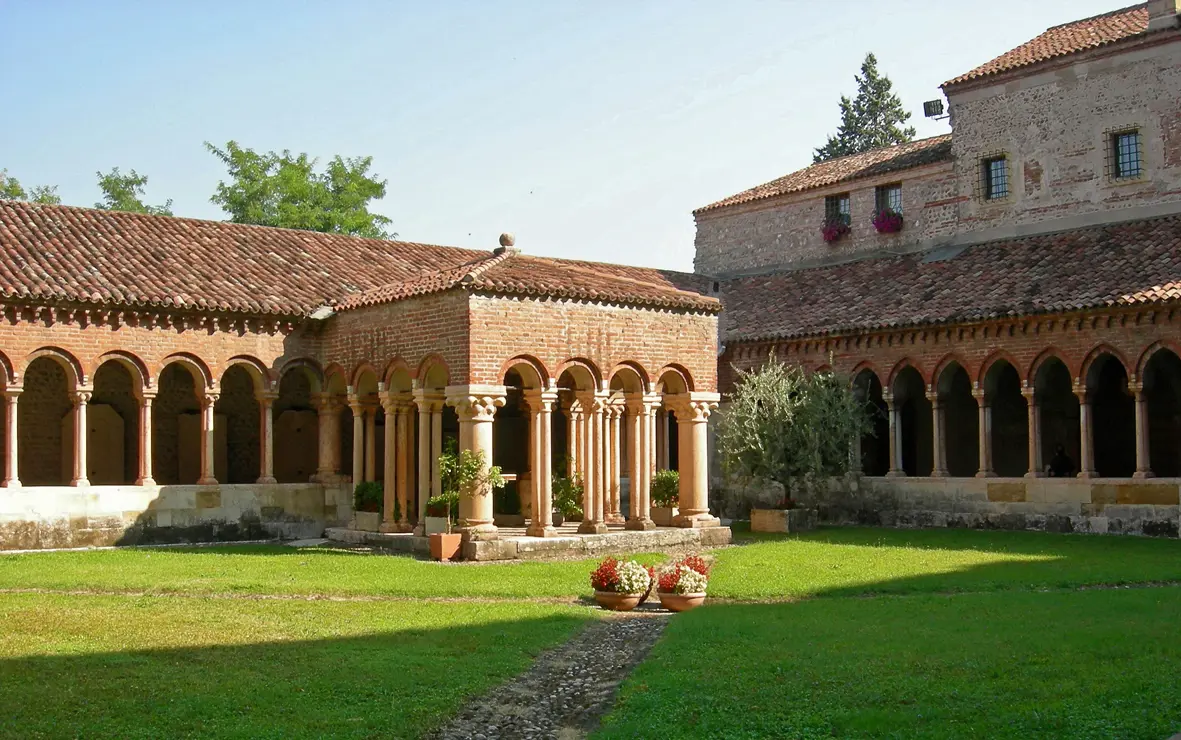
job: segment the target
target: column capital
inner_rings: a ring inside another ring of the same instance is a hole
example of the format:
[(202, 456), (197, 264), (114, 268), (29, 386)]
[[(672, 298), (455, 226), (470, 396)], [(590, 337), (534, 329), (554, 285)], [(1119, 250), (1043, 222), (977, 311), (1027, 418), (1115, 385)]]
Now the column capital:
[(257, 391), (255, 395), (257, 401), (264, 406), (272, 405), (279, 397), (278, 391), (268, 390)]
[(1028, 403), (1032, 404), (1036, 402), (1037, 398), (1036, 389), (1032, 386), (1024, 385), (1021, 389), (1021, 395), (1025, 398)]
[(415, 404), (413, 396), (410, 392), (400, 391), (386, 391), (379, 394), (380, 402), (387, 414), (394, 414), (403, 412), (412, 408)]
[(559, 396), (557, 392), (552, 390), (532, 389), (526, 389), (522, 394), (524, 401), (534, 413), (540, 412), (545, 413), (551, 412), (559, 400)]
[(1128, 384), (1129, 391), (1139, 398), (1144, 392), (1144, 382), (1135, 379), (1135, 375), (1131, 380)]
[(490, 385), (467, 385), (465, 386), (449, 386), (446, 390), (446, 403), (454, 407), (461, 421), (468, 421), (489, 422), (493, 420), (497, 408), (503, 407), (507, 401), (507, 390), (504, 386)]
[(93, 388), (89, 387), (80, 387), (71, 392), (71, 401), (74, 406), (89, 403), (93, 395)]
[(971, 392), (972, 397), (977, 401), (978, 405), (988, 405), (985, 403), (986, 399), (986, 395), (984, 389), (980, 388), (974, 388)]
[(709, 393), (696, 392), (692, 393), (665, 396), (665, 403), (677, 416), (678, 423), (701, 423), (706, 422), (711, 414), (720, 405), (720, 395), (716, 393)]
[(220, 391), (213, 389), (207, 389), (203, 394), (200, 401), (203, 408), (215, 405), (220, 397)]
[(0, 394), (6, 399), (15, 402), (16, 398), (20, 396), (23, 391), (23, 386), (6, 386)]
[(929, 390), (924, 393), (926, 399), (934, 406), (938, 406), (941, 402), (941, 396), (937, 391)]

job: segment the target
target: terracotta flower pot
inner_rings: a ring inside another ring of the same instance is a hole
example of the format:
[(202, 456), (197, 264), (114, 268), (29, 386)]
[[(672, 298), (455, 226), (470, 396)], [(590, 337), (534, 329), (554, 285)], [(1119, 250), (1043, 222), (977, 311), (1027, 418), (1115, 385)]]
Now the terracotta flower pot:
[(614, 592), (606, 592), (597, 590), (594, 592), (596, 600), (602, 608), (615, 611), (629, 611), (637, 607), (643, 598), (643, 594), (630, 594)]
[(657, 592), (662, 606), (672, 612), (683, 612), (697, 607), (704, 603), (707, 593), (685, 594), (679, 594), (673, 593)]
[(435, 560), (446, 561), (450, 560), (458, 554), (461, 543), (462, 535), (458, 533), (435, 533), (429, 535), (429, 545), (431, 558)]

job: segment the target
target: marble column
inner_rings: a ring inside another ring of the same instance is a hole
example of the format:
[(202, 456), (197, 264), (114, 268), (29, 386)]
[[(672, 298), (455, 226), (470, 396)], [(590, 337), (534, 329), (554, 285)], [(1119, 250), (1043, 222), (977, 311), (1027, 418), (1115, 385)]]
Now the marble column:
[[(396, 408), (395, 426), (397, 439), (395, 485), (398, 499), (401, 504), (402, 519), (400, 523), (404, 531), (410, 529), (412, 502), (413, 498), (411, 490), (412, 474), (411, 468), (413, 435), (413, 403), (408, 399), (403, 399)], [(421, 517), (421, 512), (416, 516)]]
[(946, 436), (945, 427), (946, 416), (944, 407), (937, 391), (927, 391), (926, 398), (930, 401), (932, 412), (932, 434), (933, 456), (931, 477), (949, 477), (946, 459)]
[(215, 475), (215, 405), (219, 397), (219, 393), (215, 391), (206, 391), (202, 399), (201, 418), (201, 473), (197, 485), (217, 485), (218, 482)]
[(582, 420), (581, 419), (581, 407), (576, 399), (572, 398), (564, 404), (564, 410), (567, 420), (567, 477), (572, 479), (581, 477), (580, 461), (581, 441), (580, 437)]
[(414, 401), (418, 411), (418, 458), (417, 471), (419, 520), (415, 529), (414, 533), (422, 536), (425, 532), (425, 514), (427, 502), (431, 496), (431, 428), (432, 410), (436, 402), (436, 398), (420, 390), (416, 390), (414, 396)]
[(352, 414), (353, 429), (352, 452), (352, 466), (351, 471), (353, 487), (364, 481), (365, 447), (365, 409), (364, 405), (357, 396), (351, 394), (348, 398), (348, 404)]
[(679, 515), (673, 520), (676, 526), (688, 528), (720, 526), (720, 520), (709, 513), (708, 496), (709, 481), (708, 466), (708, 418), (719, 405), (720, 397), (717, 393), (690, 393), (676, 399), (674, 410), (677, 416), (679, 444), (678, 450), (680, 478), (679, 499)]
[(336, 409), (332, 396), (327, 393), (322, 393), (317, 396), (318, 444), (318, 458), (317, 473), (312, 477), (314, 481), (326, 484), (333, 482), (335, 477), (336, 469), (333, 462), (333, 437), (339, 439), (339, 431), (335, 413)]
[(976, 477), (981, 478), (995, 477), (992, 455), (992, 412), (991, 405), (983, 389), (975, 389), (972, 394), (978, 404), (978, 459), (979, 467)]
[(5, 467), (3, 485), (9, 488), (16, 488), (21, 486), (18, 468), (18, 399), (23, 389), (10, 387), (4, 390), (5, 416)]
[[(400, 498), (400, 491), (397, 486), (398, 464), (398, 450), (401, 443), (399, 426), (400, 416), (399, 402), (393, 393), (381, 393), (381, 401), (385, 415), (383, 469), (383, 520), (380, 527), (382, 532), (398, 532), (406, 513)], [(399, 509), (400, 517), (395, 517), (395, 509)]]
[(607, 505), (604, 519), (607, 524), (625, 524), (625, 519), (621, 510), (621, 422), (624, 410), (621, 402), (613, 402), (605, 409), (606, 437), (608, 447), (605, 457), (607, 472)]
[(1029, 470), (1024, 476), (1028, 478), (1034, 478), (1045, 477), (1041, 439), (1041, 409), (1036, 397), (1035, 389), (1027, 386), (1021, 391), (1027, 403), (1028, 449)]
[(276, 392), (268, 390), (257, 394), (260, 410), (260, 476), (257, 481), (258, 484), (273, 484), (277, 483), (274, 473), (274, 440), (273, 417), (273, 405), (278, 396)]
[(528, 536), (543, 537), (556, 536), (557, 531), (552, 525), (552, 410), (558, 398), (557, 393), (552, 391), (526, 391), (525, 398), (529, 411), (530, 430), (531, 508), (531, 521), (525, 532)]
[(71, 486), (82, 487), (90, 485), (87, 475), (87, 406), (92, 396), (92, 391), (88, 389), (79, 389), (72, 394), (73, 412), (73, 475), (70, 482)]
[(603, 417), (604, 409), (604, 399), (597, 394), (587, 393), (580, 399), (585, 409), (583, 416), (583, 454), (584, 516), (577, 532), (595, 534), (607, 532), (607, 527), (604, 521), (604, 496), (605, 480), (603, 463), (605, 450)]
[(653, 436), (655, 405), (659, 403), (658, 396), (653, 403), (639, 393), (627, 399), (628, 443), (629, 452), (628, 457), (631, 487), (630, 494), (630, 515), (625, 525), (627, 529), (643, 531), (654, 529), (655, 525), (650, 516), (650, 497), (651, 471), (655, 455)]
[(889, 454), (890, 461), (887, 477), (904, 477), (906, 474), (902, 464), (901, 445), (900, 439), (901, 435), (900, 413), (897, 407), (892, 393), (884, 392), (883, 398), (887, 406)]
[(365, 420), (365, 446), (364, 479), (367, 483), (376, 481), (376, 420), (378, 408), (377, 404), (367, 402), (364, 406)]
[(469, 450), (481, 459), (482, 479), (460, 493), (460, 512), (459, 529), (466, 541), (495, 540), (498, 535), (494, 522), (492, 489), (485, 477), (492, 461), (493, 425), (496, 409), (506, 405), (506, 391), (503, 386), (480, 386), (469, 385), (447, 387), (447, 403), (455, 407), (461, 430), (461, 450)]
[(1094, 453), (1092, 423), (1092, 407), (1089, 395), (1085, 388), (1076, 385), (1075, 393), (1079, 401), (1080, 439), (1080, 465), (1077, 477), (1087, 479), (1096, 477), (1097, 473), (1094, 466)]
[(1141, 479), (1153, 477), (1150, 462), (1149, 433), (1147, 401), (1143, 382), (1136, 382), (1129, 383), (1129, 389), (1134, 395), (1136, 469), (1132, 478)]
[[(443, 414), (444, 400), (440, 397), (432, 404), (431, 417), (431, 496), (442, 496), (442, 481), (440, 471), (440, 458), (443, 453)], [(462, 436), (465, 430), (461, 430), (461, 448), (463, 448)], [(489, 456), (492, 450), (489, 446)]]
[(153, 454), (152, 439), (153, 435), (152, 404), (156, 395), (156, 390), (142, 390), (137, 394), (139, 417), (139, 426), (137, 438), (138, 448), (138, 472), (136, 486), (154, 486), (155, 482), (152, 473), (152, 460)]

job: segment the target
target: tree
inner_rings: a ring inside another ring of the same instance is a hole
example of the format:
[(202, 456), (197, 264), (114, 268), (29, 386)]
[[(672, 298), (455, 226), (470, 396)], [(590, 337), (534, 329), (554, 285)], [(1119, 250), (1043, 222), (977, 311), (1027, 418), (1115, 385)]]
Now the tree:
[(888, 77), (879, 74), (875, 54), (868, 53), (861, 67), (861, 74), (855, 77), (859, 89), (853, 101), (846, 96), (840, 98), (841, 123), (836, 136), (829, 136), (826, 145), (814, 151), (814, 164), (819, 162), (913, 140), (916, 133), (914, 126), (902, 127), (912, 117), (903, 107), (900, 99), (892, 90), (892, 83)]
[(133, 169), (126, 174), (120, 173), (119, 168), (115, 167), (108, 173), (97, 172), (98, 184), (103, 194), (103, 200), (95, 204), (95, 208), (105, 210), (130, 212), (170, 216), (174, 215), (171, 210), (172, 201), (170, 198), (163, 206), (150, 206), (143, 203), (144, 187), (148, 180), (147, 176), (140, 175)]
[(229, 215), (232, 222), (345, 234), (375, 238), (397, 238), (385, 228), (392, 222), (387, 217), (368, 211), (370, 201), (385, 197), (387, 181), (369, 175), (373, 157), (342, 158), (339, 154), (329, 161), (323, 172), (316, 172), (317, 160), (309, 158), (305, 152), (293, 157), (290, 151), (259, 153), (229, 141), (223, 150), (206, 141), (206, 148), (226, 165), (231, 180), (219, 182), (211, 201), (221, 206)]
[(802, 368), (773, 361), (756, 370), (740, 373), (732, 399), (720, 417), (717, 433), (717, 443), (724, 470), (733, 478), (776, 482), (782, 485), (787, 497), (802, 486), (821, 478), (843, 475), (850, 471), (852, 446), (865, 433), (871, 431), (870, 418), (864, 403), (857, 399), (845, 377), (829, 372), (808, 373)]
[(26, 190), (17, 179), (8, 175), (7, 170), (0, 170), (0, 201), (7, 200), (23, 201), (48, 204), (60, 204), (61, 200), (57, 193), (57, 186), (33, 186)]

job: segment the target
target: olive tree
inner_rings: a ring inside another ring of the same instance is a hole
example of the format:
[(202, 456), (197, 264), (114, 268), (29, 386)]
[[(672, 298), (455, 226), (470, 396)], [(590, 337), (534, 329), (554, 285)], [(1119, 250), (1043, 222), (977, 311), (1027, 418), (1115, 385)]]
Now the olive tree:
[(800, 367), (772, 361), (756, 370), (740, 372), (734, 392), (719, 421), (716, 442), (724, 470), (733, 479), (770, 481), (782, 484), (786, 498), (819, 478), (844, 475), (851, 470), (852, 446), (860, 440), (861, 435), (873, 429), (864, 403), (856, 397), (846, 377), (830, 372), (809, 373)]

